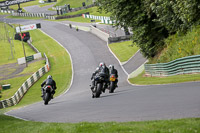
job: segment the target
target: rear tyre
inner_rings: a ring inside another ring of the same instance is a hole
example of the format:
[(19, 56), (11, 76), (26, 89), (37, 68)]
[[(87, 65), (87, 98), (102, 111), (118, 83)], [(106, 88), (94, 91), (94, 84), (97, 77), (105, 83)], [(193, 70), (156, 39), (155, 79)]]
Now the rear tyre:
[(44, 104), (47, 105), (48, 105), (48, 104), (50, 97), (50, 93), (45, 93), (44, 100)]
[(113, 82), (110, 83), (110, 88), (109, 93), (113, 93), (115, 89), (115, 83)]

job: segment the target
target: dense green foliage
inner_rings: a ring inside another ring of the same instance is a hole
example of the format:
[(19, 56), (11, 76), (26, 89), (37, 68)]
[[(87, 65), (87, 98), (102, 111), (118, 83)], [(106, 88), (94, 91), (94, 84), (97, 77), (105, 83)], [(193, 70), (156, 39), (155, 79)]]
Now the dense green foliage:
[(200, 13), (200, 1), (198, 0), (141, 0), (98, 0), (100, 9), (104, 9), (108, 12), (112, 12), (113, 19), (117, 20), (117, 25), (124, 27), (124, 26), (133, 28), (133, 40), (141, 49), (141, 50), (146, 57), (154, 57), (160, 50), (164, 48), (164, 39), (171, 35), (176, 33), (181, 32), (185, 33), (191, 26), (199, 23)]
[(163, 63), (171, 61), (182, 57), (194, 55), (198, 55), (200, 52), (200, 37), (199, 39), (200, 31), (200, 27), (198, 26), (196, 27), (195, 27), (190, 31), (187, 32), (187, 34), (181, 35), (177, 33), (174, 35), (169, 36), (165, 41), (166, 48), (162, 50), (161, 54), (149, 60), (149, 63)]

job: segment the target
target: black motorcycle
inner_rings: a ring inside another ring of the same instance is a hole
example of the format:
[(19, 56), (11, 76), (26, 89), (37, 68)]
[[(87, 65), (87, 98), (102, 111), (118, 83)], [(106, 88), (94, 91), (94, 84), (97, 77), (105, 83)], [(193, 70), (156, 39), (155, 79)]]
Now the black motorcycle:
[(117, 84), (116, 86), (116, 82), (117, 78), (115, 74), (111, 74), (110, 77), (110, 82), (109, 89), (109, 93), (113, 93), (116, 88)]
[(44, 104), (47, 105), (48, 103), (52, 98), (53, 93), (51, 92), (53, 92), (53, 88), (49, 85), (48, 85), (43, 88), (44, 94), (43, 92), (44, 95), (43, 96)]
[(94, 77), (95, 86), (94, 84), (94, 89), (92, 91), (93, 98), (97, 98), (100, 97), (100, 96), (103, 90), (105, 93), (106, 86), (106, 82), (105, 81), (106, 77), (105, 73), (100, 73), (98, 74)]

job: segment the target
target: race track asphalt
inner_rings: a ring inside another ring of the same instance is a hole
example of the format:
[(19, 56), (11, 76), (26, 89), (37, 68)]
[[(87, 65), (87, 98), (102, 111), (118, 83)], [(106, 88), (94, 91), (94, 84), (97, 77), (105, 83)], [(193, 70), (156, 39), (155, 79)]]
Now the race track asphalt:
[[(73, 123), (85, 121), (94, 122), (116, 121), (118, 122), (152, 120), (173, 119), (195, 117), (200, 117), (200, 82), (194, 82), (175, 84), (164, 85), (134, 86), (127, 83), (127, 76), (122, 69), (118, 62), (108, 49), (106, 43), (91, 33), (82, 31), (75, 31), (75, 29), (71, 29), (65, 25), (60, 23), (40, 20), (35, 21), (33, 20), (16, 20), (6, 19), (7, 22), (26, 24), (31, 24), (40, 22), (42, 26), (42, 30), (56, 40), (68, 50), (71, 55), (73, 64), (74, 74), (73, 83), (68, 92), (55, 98), (46, 106), (41, 102), (36, 103), (25, 107), (7, 112), (6, 114), (23, 119), (27, 120), (47, 122), (71, 122)], [(113, 94), (106, 93), (102, 94), (100, 98), (93, 99), (91, 93), (89, 86), (91, 81), (90, 80), (91, 74), (102, 60), (108, 65), (113, 63), (119, 72), (119, 86)], [(4, 19), (0, 18), (0, 22)], [(135, 67), (133, 62), (133, 68)]]

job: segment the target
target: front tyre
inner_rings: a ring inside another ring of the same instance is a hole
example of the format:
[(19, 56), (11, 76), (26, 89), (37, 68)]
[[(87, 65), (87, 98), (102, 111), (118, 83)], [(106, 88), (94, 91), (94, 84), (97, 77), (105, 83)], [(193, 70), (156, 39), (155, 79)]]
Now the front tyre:
[(96, 94), (96, 98), (100, 97), (101, 92), (103, 85), (102, 83), (98, 83), (97, 85)]

